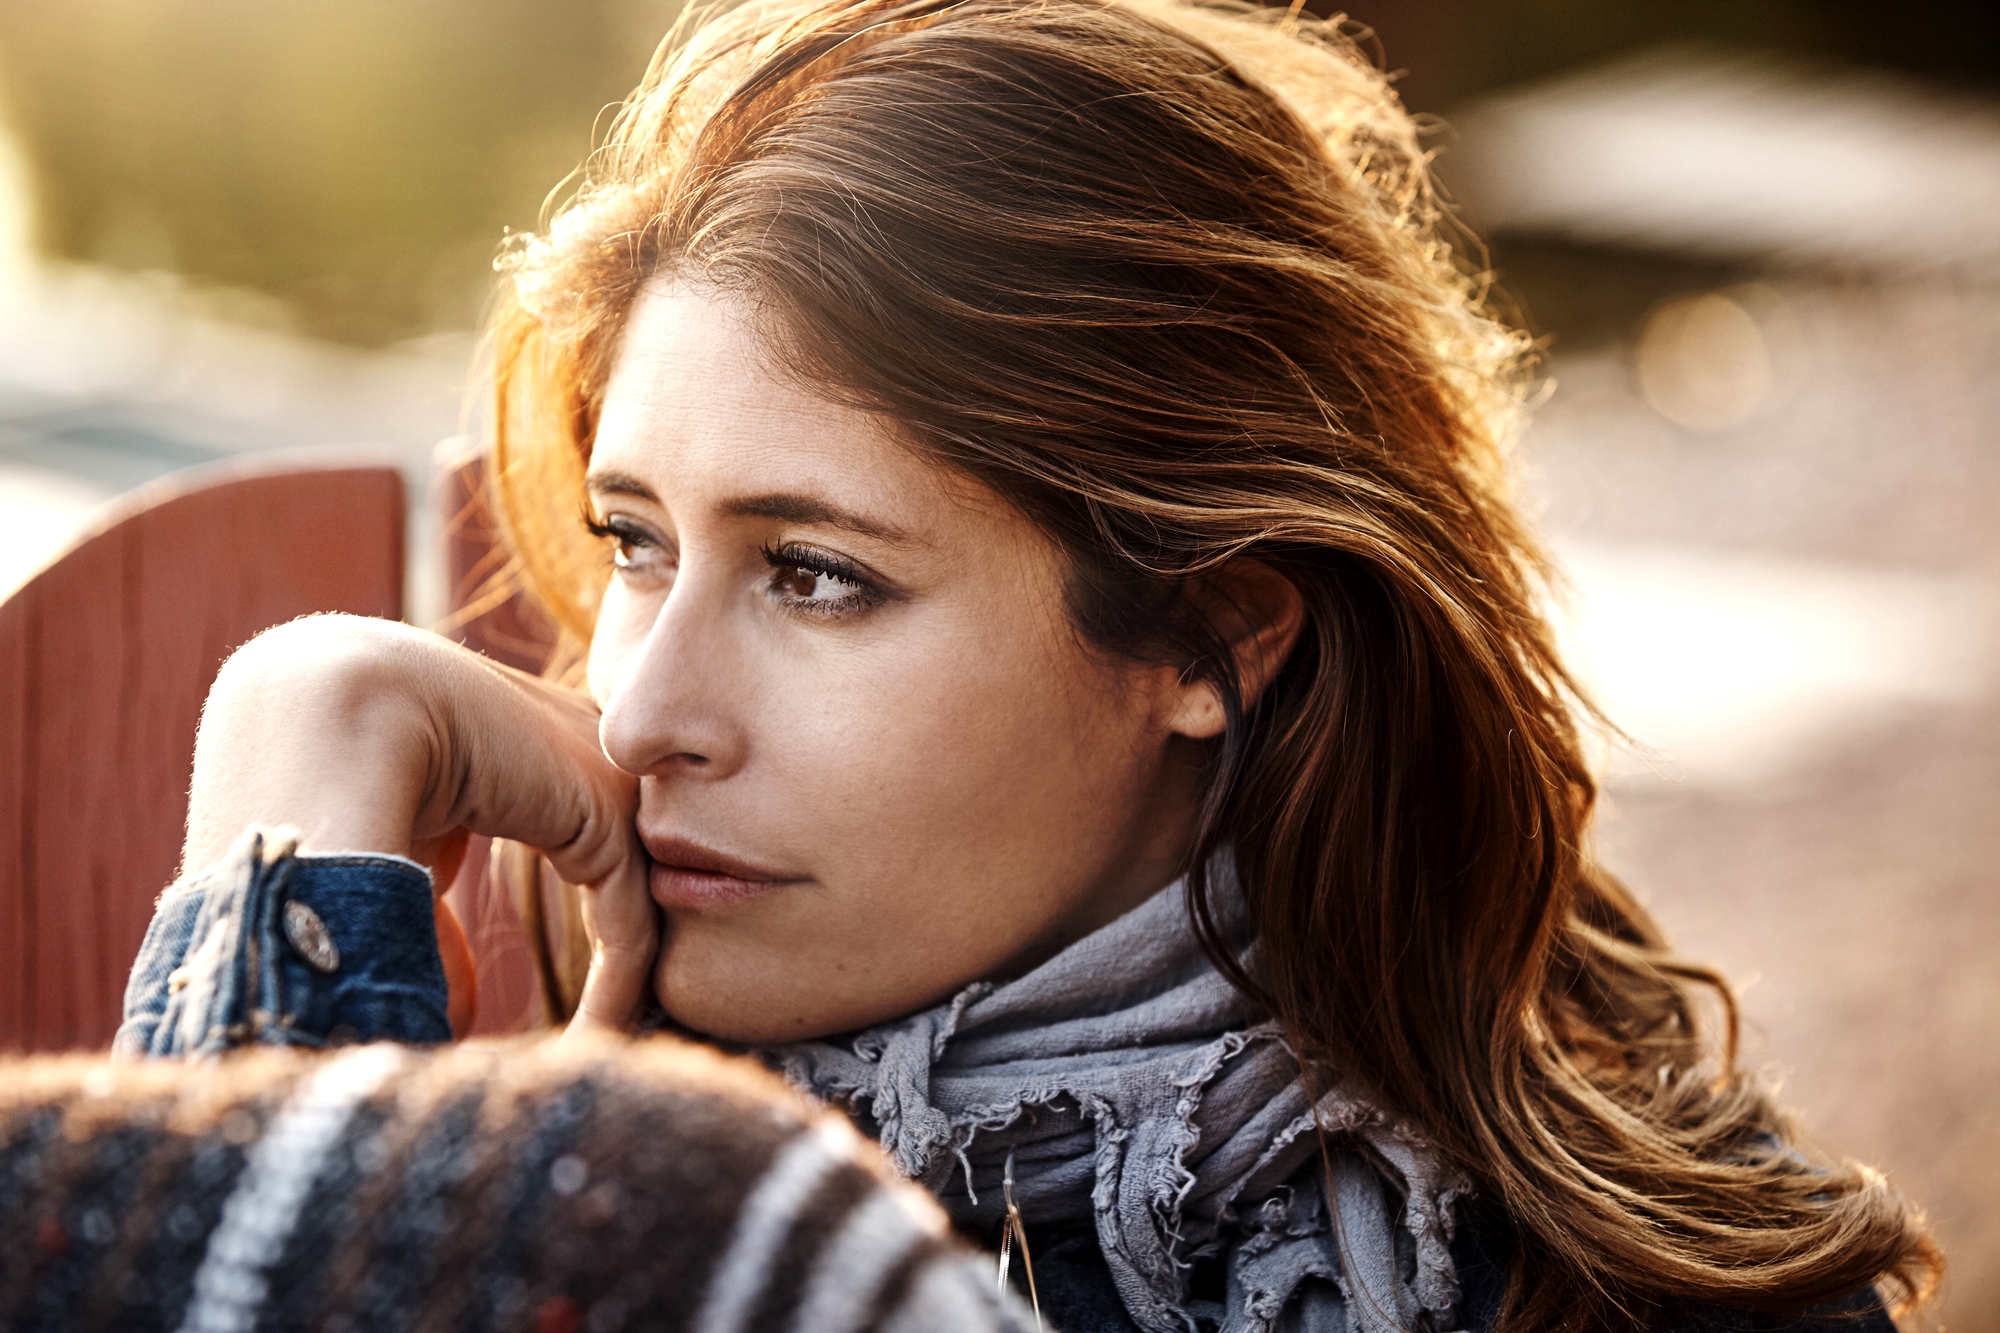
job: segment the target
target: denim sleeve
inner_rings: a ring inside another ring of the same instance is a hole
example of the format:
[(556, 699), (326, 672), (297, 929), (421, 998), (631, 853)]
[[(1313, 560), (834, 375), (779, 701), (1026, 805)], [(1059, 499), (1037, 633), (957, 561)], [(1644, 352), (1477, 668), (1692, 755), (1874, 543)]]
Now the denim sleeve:
[(162, 896), (128, 982), (114, 1053), (128, 1057), (211, 1053), (248, 1044), (323, 1046), (335, 1038), (429, 1043), (450, 1041), (447, 990), (436, 934), (431, 881), (426, 869), (401, 857), (369, 854), (299, 854), (294, 834), (252, 829), (222, 862), (173, 884)]

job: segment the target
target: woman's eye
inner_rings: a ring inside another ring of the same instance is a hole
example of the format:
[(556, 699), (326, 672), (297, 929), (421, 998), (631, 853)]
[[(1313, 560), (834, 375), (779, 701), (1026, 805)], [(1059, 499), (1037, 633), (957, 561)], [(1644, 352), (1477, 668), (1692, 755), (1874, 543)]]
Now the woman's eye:
[(776, 582), (777, 590), (789, 596), (812, 600), (836, 600), (855, 591), (857, 586), (837, 576), (799, 566), (794, 566), (780, 570)]
[(799, 548), (765, 549), (764, 555), (774, 572), (770, 587), (782, 600), (800, 608), (818, 611), (853, 608), (873, 600), (873, 588), (854, 568), (836, 557)]
[(660, 543), (642, 528), (626, 519), (614, 515), (601, 522), (586, 514), (585, 526), (594, 536), (613, 543), (613, 564), (619, 571), (634, 571), (656, 564), (661, 551)]

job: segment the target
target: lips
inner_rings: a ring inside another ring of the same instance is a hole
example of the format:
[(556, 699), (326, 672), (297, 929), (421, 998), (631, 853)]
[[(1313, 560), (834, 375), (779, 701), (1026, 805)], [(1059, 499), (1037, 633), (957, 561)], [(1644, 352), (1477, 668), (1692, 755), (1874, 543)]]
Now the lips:
[(806, 878), (749, 862), (684, 839), (641, 835), (652, 862), (649, 878), (651, 894), (664, 909), (693, 910), (720, 907), (758, 897), (803, 882)]

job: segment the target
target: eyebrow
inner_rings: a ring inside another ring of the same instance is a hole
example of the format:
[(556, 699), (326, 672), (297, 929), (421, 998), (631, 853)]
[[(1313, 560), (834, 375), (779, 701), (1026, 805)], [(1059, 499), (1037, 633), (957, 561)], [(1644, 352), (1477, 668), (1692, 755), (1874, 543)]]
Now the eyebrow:
[(762, 517), (803, 524), (833, 527), (892, 544), (903, 544), (910, 540), (909, 535), (899, 528), (872, 520), (811, 496), (794, 493), (771, 493), (732, 501), (723, 506), (723, 512), (736, 517)]
[(656, 503), (659, 502), (657, 494), (646, 484), (629, 474), (613, 470), (591, 471), (585, 479), (585, 487), (590, 493), (612, 495), (626, 495)]
[[(732, 517), (763, 517), (807, 525), (828, 526), (892, 544), (907, 544), (913, 539), (902, 529), (864, 517), (813, 496), (788, 492), (775, 492), (732, 500), (722, 505), (722, 513)], [(657, 504), (660, 496), (649, 486), (631, 474), (608, 470), (589, 474), (586, 480), (587, 490), (600, 495), (627, 495)]]

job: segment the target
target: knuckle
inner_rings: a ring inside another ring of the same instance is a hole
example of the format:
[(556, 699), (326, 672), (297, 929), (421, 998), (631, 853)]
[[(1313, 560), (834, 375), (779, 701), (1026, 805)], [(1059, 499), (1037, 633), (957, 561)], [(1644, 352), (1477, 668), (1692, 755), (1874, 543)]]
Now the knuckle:
[(340, 613), (304, 617), (264, 630), (231, 654), (217, 678), (218, 685), (235, 686), (312, 671), (321, 673), (352, 667), (380, 656), (388, 646), (384, 623)]
[(209, 691), (204, 721), (227, 720), (238, 715), (263, 717), (305, 706), (331, 707), (340, 712), (366, 706), (395, 692), (406, 677), (412, 654), (408, 626), (341, 613), (304, 617), (263, 631), (234, 652), (224, 663)]

